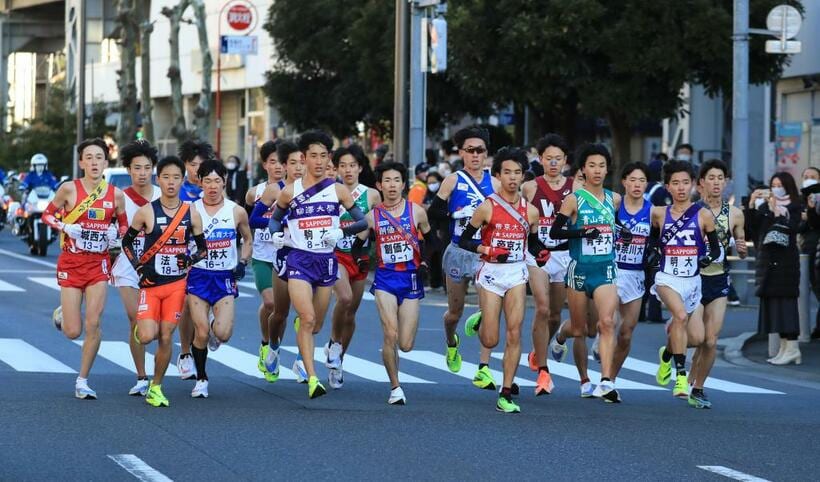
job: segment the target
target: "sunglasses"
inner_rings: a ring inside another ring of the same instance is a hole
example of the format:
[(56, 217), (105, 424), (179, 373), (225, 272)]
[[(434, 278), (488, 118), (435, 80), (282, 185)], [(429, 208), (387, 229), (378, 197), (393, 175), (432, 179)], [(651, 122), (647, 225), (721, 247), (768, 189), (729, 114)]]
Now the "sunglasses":
[(466, 152), (470, 154), (483, 154), (487, 152), (487, 149), (483, 147), (469, 147), (462, 149)]

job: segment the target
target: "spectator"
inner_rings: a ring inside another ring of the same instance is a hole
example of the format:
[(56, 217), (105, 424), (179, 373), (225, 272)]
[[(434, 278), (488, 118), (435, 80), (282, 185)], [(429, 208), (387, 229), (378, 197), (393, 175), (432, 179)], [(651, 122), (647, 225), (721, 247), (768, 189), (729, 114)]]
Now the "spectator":
[(242, 168), (240, 159), (234, 155), (230, 155), (224, 163), (227, 170), (226, 189), (227, 197), (244, 208), (245, 202), (245, 198), (248, 188), (248, 180), (246, 171)]
[(679, 145), (675, 150), (674, 157), (675, 160), (689, 162), (694, 164), (693, 157), (694, 153), (694, 149), (692, 145), (687, 143)]
[(750, 237), (755, 240), (756, 254), (755, 278), (757, 287), (756, 294), (760, 299), (758, 329), (759, 333), (779, 333), (781, 338), (780, 348), (776, 356), (767, 361), (773, 365), (785, 365), (791, 363), (801, 363), (801, 355), (797, 340), (799, 329), (798, 298), (799, 292), (799, 257), (796, 236), (801, 219), (801, 207), (799, 194), (794, 179), (790, 174), (783, 172), (771, 176), (770, 189), (760, 188), (752, 192), (748, 203), (746, 216), (749, 221)]
[(419, 205), (422, 205), (427, 194), (428, 188), (426, 180), (429, 167), (426, 163), (422, 163), (415, 166), (415, 180), (408, 193), (408, 200)]
[(434, 196), (435, 196), (443, 181), (443, 177), (437, 172), (433, 170), (429, 170), (427, 174), (426, 180), (427, 190), (423, 203), (426, 209), (432, 202)]
[[(431, 253), (430, 258), (431, 262), (429, 268), (429, 285), (432, 290), (440, 290), (444, 285), (444, 280), (442, 268), (443, 266), (442, 258), (443, 254), (443, 247), (446, 247), (447, 243), (435, 243), (434, 249)], [(431, 169), (427, 172), (426, 179), (426, 193), (423, 202), (425, 208), (429, 208), (443, 181), (443, 176), (433, 169)], [(443, 233), (439, 228), (438, 233), (439, 239), (446, 239), (448, 234), (446, 228)]]
[(387, 156), (389, 151), (389, 147), (383, 143), (377, 147), (375, 151), (376, 158), (375, 159), (375, 165), (377, 166), (381, 164), (382, 162), (386, 162), (385, 159)]
[[(820, 238), (820, 205), (817, 201), (820, 196), (820, 170), (814, 167), (810, 167), (802, 172), (802, 192), (804, 203), (807, 207), (801, 227), (801, 254), (809, 254), (810, 282), (815, 295), (820, 301), (820, 273), (818, 273), (818, 250)], [(815, 327), (811, 335), (812, 339), (820, 338), (820, 309), (816, 315)]]

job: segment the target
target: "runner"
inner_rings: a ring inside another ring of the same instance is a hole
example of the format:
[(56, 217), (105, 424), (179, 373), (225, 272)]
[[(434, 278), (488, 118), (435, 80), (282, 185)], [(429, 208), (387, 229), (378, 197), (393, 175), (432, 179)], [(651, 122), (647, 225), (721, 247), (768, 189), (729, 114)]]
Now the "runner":
[[(367, 223), (359, 207), (355, 205), (348, 189), (326, 177), (326, 170), (333, 141), (328, 135), (320, 131), (309, 131), (299, 139), (299, 148), (303, 155), (306, 168), (305, 175), (293, 184), (284, 188), (277, 199), (270, 223), (270, 230), (281, 247), (284, 238), (282, 221), (288, 216), (287, 223), (293, 247), (288, 254), (286, 264), (289, 294), (292, 299), (300, 321), (297, 340), (308, 379), (308, 394), (311, 399), (325, 394), (326, 390), (316, 376), (314, 365), (314, 334), (320, 331), (327, 309), (332, 285), (336, 282), (338, 271), (337, 261), (333, 254), (335, 246), (342, 237), (366, 229)], [(345, 206), (355, 223), (339, 229), (340, 206)]]
[[(580, 148), (576, 156), (584, 181), (585, 187), (566, 197), (550, 231), (551, 239), (570, 239), (570, 263), (567, 276), (570, 325), (561, 325), (550, 347), (554, 358), (562, 362), (568, 352), (565, 342), (567, 337), (584, 337), (587, 333), (589, 299), (593, 300), (598, 313), (597, 330), (601, 336), (600, 348), (602, 369), (600, 386), (592, 391), (607, 402), (620, 403), (620, 397), (615, 387), (613, 358), (615, 349), (614, 314), (618, 306), (613, 244), (615, 232), (618, 222), (616, 218), (621, 200), (620, 195), (603, 188), (603, 182), (611, 162), (610, 152), (601, 144), (586, 144)], [(589, 396), (592, 385), (587, 374), (587, 360), (585, 355), (574, 360), (581, 379), (581, 396)], [(625, 245), (630, 242), (629, 230), (623, 230), (621, 234)], [(564, 228), (569, 221), (569, 229)]]
[[(109, 246), (118, 236), (118, 232), (126, 229), (127, 221), (124, 208), (125, 202), (121, 191), (103, 179), (103, 170), (108, 164), (108, 150), (104, 140), (98, 139), (84, 140), (78, 147), (79, 166), (84, 172), (83, 178), (61, 184), (42, 216), (43, 221), (60, 232), (60, 242), (62, 250), (58, 258), (57, 269), (57, 278), (60, 289), (62, 319), (55, 316), (55, 326), (71, 340), (79, 337), (85, 328), (80, 369), (75, 384), (75, 397), (82, 399), (97, 399), (96, 392), (89, 387), (87, 379), (100, 345), (101, 337), (100, 325), (107, 294), (107, 282), (109, 278)], [(85, 321), (81, 317), (82, 299), (85, 299)], [(60, 221), (55, 216), (58, 212), (63, 216)]]
[[(512, 385), (521, 356), (520, 338), (525, 308), (528, 271), (525, 260), (528, 250), (540, 266), (548, 261), (550, 253), (538, 237), (539, 211), (518, 192), (524, 177), (524, 173), (529, 166), (526, 151), (519, 149), (501, 148), (494, 157), (492, 173), (500, 182), (500, 189), (481, 203), (472, 216), (459, 241), (460, 248), (481, 254), (482, 262), (476, 276), (476, 284), (482, 288), (479, 292), (481, 315), (479, 334), (482, 346), (491, 350), (499, 343), (500, 315), (503, 308), (506, 322), (506, 331), (503, 364), (503, 382), (496, 410), (507, 413), (519, 413), (521, 408), (512, 401)], [(481, 243), (473, 242), (473, 235), (481, 230)]]
[[(121, 161), (131, 178), (131, 185), (123, 191), (125, 212), (129, 225), (133, 224), (134, 217), (139, 208), (159, 198), (161, 194), (160, 188), (152, 184), (153, 169), (157, 162), (157, 150), (145, 140), (138, 140), (121, 147), (119, 153)], [(124, 253), (120, 253), (112, 267), (112, 283), (118, 290), (129, 321), (128, 341), (137, 374), (137, 383), (128, 391), (131, 396), (144, 396), (148, 390), (149, 384), (145, 369), (145, 349), (132, 335), (136, 325), (137, 308), (139, 301), (139, 277)], [(144, 235), (140, 234), (135, 238), (133, 249), (137, 260), (142, 254), (144, 249)]]
[[(388, 404), (405, 405), (406, 398), (398, 378), (398, 349), (408, 353), (414, 345), (418, 326), (419, 302), (424, 296), (421, 272), (427, 268), (426, 260), (432, 240), (421, 237), (436, 236), (432, 232), (423, 208), (402, 198), (407, 179), (407, 169), (402, 163), (386, 162), (376, 167), (377, 186), (384, 197), (384, 202), (374, 206), (366, 216), (369, 229), (359, 233), (351, 248), (356, 265), (370, 262), (363, 254), (370, 231), (375, 233), (376, 254), (378, 263), (371, 291), (374, 295), (384, 334), (382, 350), (382, 357), (391, 385)], [(342, 177), (346, 180), (345, 169), (339, 168)]]
[[(262, 298), (258, 311), (261, 336), (261, 342), (257, 367), (268, 382), (273, 383), (278, 379), (278, 371), (275, 375), (266, 369), (265, 362), (270, 346), (270, 327), (274, 306), (273, 283), (273, 265), (276, 255), (276, 250), (272, 243), (271, 236), (267, 228), (270, 212), (265, 205), (259, 214), (261, 222), (255, 226), (250, 219), (251, 227), (255, 227), (253, 233), (252, 267), (254, 275), (254, 282)], [(262, 166), (268, 176), (267, 180), (255, 186), (248, 190), (245, 201), (247, 206), (255, 206), (270, 185), (277, 193), (285, 183), (281, 180), (284, 174), (283, 164), (279, 162), (276, 151), (277, 143), (268, 140), (260, 148), (260, 155)]]
[[(443, 258), (443, 268), (446, 275), (446, 283), (448, 299), (448, 308), (444, 315), (445, 334), (447, 347), (446, 352), (446, 363), (451, 372), (456, 373), (460, 371), (462, 364), (462, 356), (459, 351), (460, 342), (456, 329), (463, 312), (469, 280), (475, 277), (479, 263), (479, 254), (459, 248), (460, 238), (477, 206), (498, 187), (498, 180), (483, 169), (489, 143), (489, 133), (485, 129), (478, 127), (469, 127), (457, 131), (453, 139), (459, 150), (459, 154), (464, 161), (464, 169), (448, 175), (442, 183), (428, 210), (428, 214), (433, 221), (442, 222), (449, 221), (450, 243), (445, 250)], [(488, 366), (491, 353), (489, 349), (481, 347), (479, 368), (473, 379), (473, 384), (478, 388), (495, 390), (496, 385)], [(480, 236), (477, 232), (474, 241), (480, 241)], [(474, 322), (481, 314), (475, 313)]]
[[(208, 350), (215, 351), (232, 336), (234, 321), (234, 300), (238, 295), (236, 282), (243, 278), (252, 247), (252, 239), (246, 211), (234, 202), (225, 198), (224, 190), (227, 170), (221, 162), (214, 160), (206, 160), (199, 166), (198, 175), (203, 187), (203, 198), (194, 202), (191, 207), (202, 217), (203, 232), (207, 242), (208, 257), (194, 264), (188, 275), (187, 289), (189, 310), (195, 329), (192, 351), (197, 375), (197, 382), (190, 396), (196, 398), (208, 398), (208, 377), (205, 370)], [(242, 239), (241, 251), (238, 247), (240, 235)], [(213, 319), (209, 324), (209, 315), (212, 311)]]
[[(687, 342), (687, 322), (701, 301), (701, 282), (699, 270), (715, 261), (722, 261), (720, 245), (712, 213), (691, 202), (691, 186), (694, 177), (691, 164), (681, 161), (670, 161), (664, 167), (664, 182), (673, 199), (673, 204), (666, 207), (653, 207), (651, 214), (651, 229), (647, 252), (647, 266), (659, 268), (650, 291), (666, 306), (672, 316), (668, 329), (668, 343), (659, 350), (660, 363), (656, 375), (656, 382), (665, 387), (671, 380), (673, 359), (676, 372), (676, 380), (672, 396), (688, 399), (688, 386), (685, 366)], [(704, 235), (709, 243), (709, 256), (704, 256), (705, 250)]]
[[(190, 140), (183, 142), (178, 151), (179, 158), (185, 163), (186, 176), (180, 191), (180, 199), (185, 202), (194, 202), (202, 197), (201, 181), (198, 177), (198, 169), (202, 162), (216, 158), (212, 147), (209, 143)], [(189, 310), (189, 306), (186, 302), (179, 324), (180, 353), (177, 360), (177, 365), (180, 376), (183, 380), (196, 378), (195, 364), (191, 354), (191, 346), (194, 334), (194, 329)]]
[[(134, 213), (131, 225), (122, 240), (124, 257), (139, 276), (139, 306), (136, 317), (137, 323), (129, 337), (140, 344), (144, 354), (144, 346), (157, 338), (158, 344), (155, 359), (154, 377), (146, 391), (146, 402), (154, 407), (169, 406), (169, 402), (162, 392), (161, 385), (171, 358), (174, 330), (182, 315), (188, 267), (207, 256), (205, 239), (202, 233), (201, 217), (179, 198), (185, 167), (179, 158), (165, 157), (157, 166), (157, 178), (161, 188), (161, 197), (141, 207)], [(189, 241), (193, 238), (198, 249), (190, 259), (187, 254)]]
[[(691, 389), (687, 403), (694, 408), (711, 408), (711, 403), (706, 396), (703, 387), (715, 361), (717, 340), (723, 325), (729, 292), (729, 276), (726, 264), (725, 260), (714, 262), (701, 269), (701, 284), (702, 300), (690, 320), (688, 333), (692, 333), (693, 328), (698, 331), (703, 342), (698, 344), (693, 356), (689, 378)], [(698, 178), (703, 210), (712, 214), (717, 234), (724, 257), (733, 241), (740, 259), (746, 258), (748, 253), (745, 238), (744, 224), (745, 220), (741, 210), (725, 201), (723, 194), (728, 176), (728, 168), (722, 161), (715, 159), (705, 162), (701, 167)], [(692, 326), (701, 321), (701, 327)]]
[[(645, 292), (645, 274), (643, 262), (646, 241), (650, 231), (650, 215), (652, 204), (643, 197), (648, 181), (648, 167), (642, 162), (632, 162), (623, 167), (621, 181), (624, 193), (619, 211), (619, 220), (628, 228), (632, 235), (629, 244), (625, 244), (620, 235), (616, 241), (616, 258), (618, 267), (617, 288), (620, 305), (619, 310), (621, 322), (617, 335), (613, 365), (613, 381), (618, 374), (631, 348), (632, 335), (637, 324), (643, 297)], [(593, 356), (600, 359), (595, 346), (593, 346)]]
[[(279, 359), (279, 347), (284, 334), (287, 316), (290, 309), (290, 303), (285, 266), (287, 255), (292, 247), (284, 244), (290, 241), (287, 227), (282, 237), (270, 235), (268, 227), (272, 213), (272, 207), (283, 188), (292, 184), (303, 175), (304, 167), (302, 154), (297, 145), (291, 142), (281, 142), (277, 148), (277, 157), (285, 169), (285, 180), (267, 186), (261, 197), (257, 202), (251, 215), (251, 227), (268, 231), (274, 252), (273, 271), (273, 302), (274, 309), (270, 320), (268, 349), (263, 348), (260, 352), (264, 351), (263, 363), (266, 370), (271, 376), (266, 378), (270, 381), (277, 381), (280, 372)], [(304, 383), (308, 381), (300, 354), (292, 368), (298, 383)]]
[[(356, 327), (355, 314), (359, 307), (364, 291), (364, 285), (369, 268), (369, 259), (365, 256), (360, 263), (355, 262), (350, 252), (355, 236), (346, 236), (339, 241), (336, 247), (335, 254), (340, 264), (339, 277), (334, 286), (336, 301), (332, 315), (331, 337), (324, 347), (328, 371), (328, 384), (335, 389), (343, 387), (343, 356), (347, 351)], [(360, 183), (359, 178), (369, 160), (363, 156), (355, 156), (353, 151), (343, 146), (333, 151), (332, 162), (343, 184), (349, 189), (355, 203), (366, 215), (372, 207), (382, 201), (379, 192)], [(342, 211), (339, 226), (343, 228), (355, 222), (347, 212)]]
[[(575, 190), (573, 177), (564, 177), (562, 173), (567, 160), (568, 146), (564, 139), (556, 134), (548, 134), (537, 141), (536, 148), (544, 171), (543, 175), (522, 185), (522, 195), (539, 210), (538, 232), (540, 241), (550, 250), (551, 254), (546, 264), (540, 267), (528, 255), (527, 260), (529, 279), (529, 284), (535, 304), (535, 313), (532, 329), (533, 350), (529, 353), (528, 360), (530, 369), (538, 372), (536, 388), (536, 395), (550, 394), (554, 387), (548, 367), (547, 358), (547, 348), (551, 335), (557, 332), (566, 295), (566, 273), (570, 260), (567, 241), (550, 239), (549, 232), (564, 199)], [(577, 343), (573, 343), (574, 354)]]

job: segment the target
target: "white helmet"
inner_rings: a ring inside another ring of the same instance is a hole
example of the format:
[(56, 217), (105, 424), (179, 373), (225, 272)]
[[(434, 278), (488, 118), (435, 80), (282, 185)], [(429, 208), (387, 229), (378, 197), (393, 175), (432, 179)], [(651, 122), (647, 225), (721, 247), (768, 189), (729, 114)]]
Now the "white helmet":
[(35, 168), (35, 166), (41, 165), (47, 167), (48, 163), (48, 159), (43, 153), (37, 153), (32, 156), (30, 160), (30, 164), (31, 168)]

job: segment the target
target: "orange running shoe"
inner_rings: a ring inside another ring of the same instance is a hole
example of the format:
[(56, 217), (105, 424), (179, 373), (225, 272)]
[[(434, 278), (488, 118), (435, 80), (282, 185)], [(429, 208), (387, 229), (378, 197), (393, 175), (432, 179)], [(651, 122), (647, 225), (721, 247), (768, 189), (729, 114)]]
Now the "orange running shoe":
[(535, 358), (537, 356), (536, 355), (534, 350), (529, 353), (528, 358), (529, 368), (534, 372), (538, 371), (539, 366)]
[(550, 373), (549, 372), (541, 370), (538, 375), (535, 390), (535, 395), (540, 396), (544, 394), (550, 394), (554, 388)]

